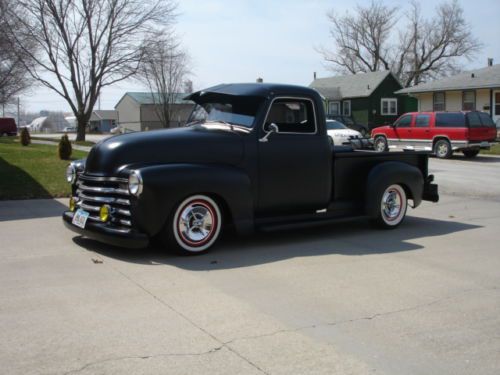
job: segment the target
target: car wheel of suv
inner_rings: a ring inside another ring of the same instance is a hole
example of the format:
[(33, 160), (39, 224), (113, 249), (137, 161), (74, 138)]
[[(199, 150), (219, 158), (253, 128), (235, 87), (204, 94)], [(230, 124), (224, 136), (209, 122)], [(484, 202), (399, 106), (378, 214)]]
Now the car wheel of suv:
[(408, 206), (406, 193), (403, 187), (398, 184), (392, 184), (383, 190), (378, 194), (377, 199), (379, 208), (376, 216), (371, 220), (375, 225), (384, 229), (393, 229), (400, 225), (406, 215), (407, 207)]
[(382, 136), (377, 136), (376, 138), (375, 136), (374, 145), (375, 151), (382, 152), (388, 151), (388, 147), (386, 138)]
[(434, 154), (439, 158), (445, 159), (451, 157), (452, 153), (451, 145), (450, 145), (449, 141), (443, 139), (436, 141), (434, 148)]
[(472, 158), (476, 157), (479, 153), (479, 151), (478, 149), (475, 149), (471, 150), (464, 150), (462, 151), (465, 157), (468, 158)]
[(204, 253), (216, 242), (220, 235), (222, 224), (222, 216), (218, 205), (214, 200), (207, 196), (203, 195), (192, 195), (178, 204), (169, 219), (164, 230), (163, 237), (166, 246), (183, 255), (192, 255)]

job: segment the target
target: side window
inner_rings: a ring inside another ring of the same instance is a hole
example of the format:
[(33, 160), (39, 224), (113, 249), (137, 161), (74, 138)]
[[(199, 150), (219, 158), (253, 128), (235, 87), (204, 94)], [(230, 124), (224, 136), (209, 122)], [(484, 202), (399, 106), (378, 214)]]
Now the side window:
[(469, 127), (474, 128), (478, 128), (482, 127), (481, 121), (479, 116), (477, 112), (471, 112), (467, 114), (467, 116)]
[(465, 121), (465, 117), (463, 113), (453, 113), (449, 112), (451, 113), (437, 113), (436, 115), (435, 126), (438, 127), (462, 127), (462, 128), (466, 126)]
[(304, 99), (276, 99), (273, 103), (268, 114), (265, 124), (266, 128), (272, 123), (276, 124), (280, 133), (307, 133), (312, 134), (316, 133), (316, 122), (312, 101)]
[(395, 125), (396, 127), (401, 128), (407, 128), (411, 126), (412, 115), (406, 115), (402, 117), (395, 123)]
[(495, 126), (495, 125), (492, 119), (488, 114), (483, 112), (480, 112), (478, 113), (481, 120), (482, 125), (486, 127), (490, 127), (494, 128)]
[(429, 127), (430, 121), (430, 115), (424, 114), (420, 114), (416, 116), (416, 120), (415, 125), (417, 127)]

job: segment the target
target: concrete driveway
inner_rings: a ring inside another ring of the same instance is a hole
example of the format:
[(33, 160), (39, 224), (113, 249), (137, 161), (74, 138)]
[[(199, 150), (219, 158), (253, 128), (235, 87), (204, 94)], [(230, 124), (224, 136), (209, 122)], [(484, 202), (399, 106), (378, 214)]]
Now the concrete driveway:
[(393, 232), (370, 229), (363, 221), (319, 228), (276, 233), (243, 238), (227, 237), (209, 254), (197, 257), (179, 258), (154, 248), (141, 251), (117, 249), (78, 237), (64, 228), (59, 217), (64, 202), (52, 200), (40, 201), (0, 202), (0, 328), (0, 367), (5, 374), (401, 374), (500, 374), (500, 254), (498, 245), (500, 222), (500, 158), (481, 158), (470, 162), (457, 158), (449, 161), (431, 160), (431, 167), (441, 188), (441, 203), (426, 203), (410, 214), (403, 226)]

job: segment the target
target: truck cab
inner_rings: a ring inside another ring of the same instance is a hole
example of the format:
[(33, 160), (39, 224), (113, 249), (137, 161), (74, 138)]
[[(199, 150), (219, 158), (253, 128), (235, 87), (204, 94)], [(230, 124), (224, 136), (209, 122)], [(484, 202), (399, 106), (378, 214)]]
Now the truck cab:
[(187, 127), (113, 136), (93, 147), (87, 159), (73, 163), (68, 167), (67, 178), (73, 189), (69, 210), (63, 214), (64, 224), (73, 231), (112, 244), (129, 247), (145, 247), (153, 237), (159, 237), (167, 247), (183, 254), (198, 254), (208, 250), (218, 239), (224, 226), (234, 226), (239, 234), (249, 234), (256, 230), (273, 230), (320, 224), (348, 218), (365, 217), (385, 228), (396, 228), (403, 220), (410, 199), (416, 208), (422, 200), (438, 201), (437, 188), (427, 170), (427, 153), (378, 153), (367, 151), (357, 151), (350, 147), (331, 147), (327, 134), (322, 99), (315, 90), (300, 86), (269, 84), (224, 84), (193, 93), (186, 98), (195, 102), (196, 106)]

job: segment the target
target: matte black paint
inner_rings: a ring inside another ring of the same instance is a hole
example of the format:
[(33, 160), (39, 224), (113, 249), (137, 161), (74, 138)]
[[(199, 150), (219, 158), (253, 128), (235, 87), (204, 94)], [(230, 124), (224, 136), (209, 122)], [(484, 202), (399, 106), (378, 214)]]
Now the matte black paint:
[[(292, 227), (354, 217), (374, 215), (371, 198), (381, 185), (390, 181), (403, 184), (417, 206), (422, 199), (424, 187), (428, 190), (427, 167), (428, 156), (425, 152), (382, 153), (355, 151), (348, 147), (331, 148), (326, 135), (324, 110), (321, 97), (315, 90), (297, 86), (266, 84), (233, 84), (218, 86), (191, 94), (188, 98), (196, 102), (200, 102), (226, 95), (238, 95), (251, 99), (264, 98), (256, 116), (253, 129), (245, 131), (220, 123), (216, 127), (196, 125), (185, 128), (126, 134), (109, 138), (93, 147), (85, 163), (78, 164), (85, 174), (97, 176), (114, 176), (127, 177), (131, 170), (140, 170), (144, 183), (144, 190), (139, 198), (131, 197), (132, 229), (130, 246), (137, 246), (137, 234), (150, 238), (160, 233), (175, 206), (191, 194), (204, 194), (212, 196), (223, 207), (225, 217), (231, 220), (239, 233), (250, 233), (255, 229)], [(271, 134), (267, 143), (258, 141), (266, 134), (263, 125), (272, 100), (278, 97), (307, 98), (314, 102), (317, 122), (317, 134)], [(114, 242), (108, 231), (100, 231), (104, 226), (94, 225), (83, 231), (68, 223), (71, 214), (65, 212), (64, 219), (71, 229), (105, 242)], [(121, 235), (115, 244), (128, 246)], [(316, 213), (327, 208), (327, 212)], [(427, 196), (437, 197), (436, 193)]]

